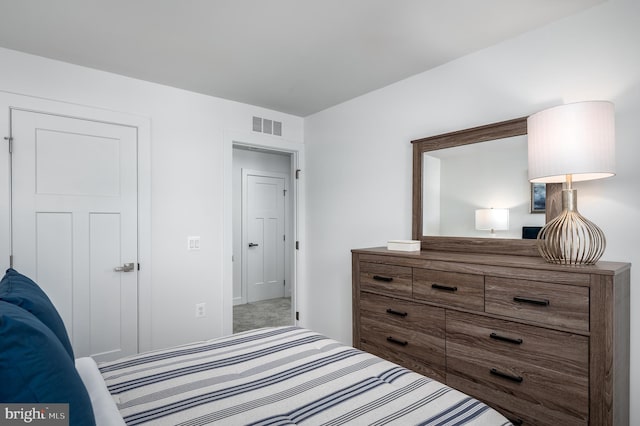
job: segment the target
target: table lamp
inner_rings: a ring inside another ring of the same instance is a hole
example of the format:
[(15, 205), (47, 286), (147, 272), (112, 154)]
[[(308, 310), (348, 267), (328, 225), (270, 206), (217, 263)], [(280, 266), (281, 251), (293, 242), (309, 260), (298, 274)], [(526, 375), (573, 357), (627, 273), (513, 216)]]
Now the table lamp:
[(537, 240), (539, 253), (549, 262), (559, 264), (574, 265), (594, 264), (603, 255), (606, 245), (606, 239), (601, 229), (578, 212), (577, 205), (577, 192), (571, 185), (575, 182), (609, 177), (615, 175), (615, 138), (614, 105), (606, 101), (588, 101), (562, 105), (547, 109), (532, 115), (527, 119), (528, 131), (528, 161), (530, 182), (553, 183), (565, 183), (562, 193), (562, 212), (543, 227), (539, 233)]
[(491, 208), (489, 209), (479, 209), (475, 210), (475, 224), (476, 230), (489, 230), (492, 237), (496, 237), (495, 230), (509, 230), (509, 209), (497, 209)]

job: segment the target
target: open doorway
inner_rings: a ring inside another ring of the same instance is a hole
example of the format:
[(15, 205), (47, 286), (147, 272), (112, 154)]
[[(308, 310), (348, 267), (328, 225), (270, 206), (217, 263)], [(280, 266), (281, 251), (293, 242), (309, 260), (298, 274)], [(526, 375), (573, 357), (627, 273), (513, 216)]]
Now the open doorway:
[(232, 156), (233, 214), (233, 333), (262, 327), (294, 324), (293, 302), (295, 289), (293, 252), (295, 202), (292, 190), (292, 154), (288, 153), (234, 144)]

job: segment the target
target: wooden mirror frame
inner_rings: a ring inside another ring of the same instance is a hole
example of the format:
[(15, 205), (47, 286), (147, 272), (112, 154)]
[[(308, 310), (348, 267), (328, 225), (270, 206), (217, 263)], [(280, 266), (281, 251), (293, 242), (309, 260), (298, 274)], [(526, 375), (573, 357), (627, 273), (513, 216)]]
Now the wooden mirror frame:
[[(535, 240), (525, 239), (497, 239), (468, 237), (423, 236), (423, 209), (422, 190), (423, 153), (430, 151), (527, 134), (527, 116), (514, 119), (443, 134), (410, 141), (413, 145), (413, 197), (412, 236), (414, 240), (420, 240), (422, 250), (436, 250), (466, 252), (475, 252), (499, 254), (511, 254), (531, 256), (539, 256)], [(557, 216), (561, 210), (561, 196), (562, 184), (547, 184), (546, 203), (546, 222)]]

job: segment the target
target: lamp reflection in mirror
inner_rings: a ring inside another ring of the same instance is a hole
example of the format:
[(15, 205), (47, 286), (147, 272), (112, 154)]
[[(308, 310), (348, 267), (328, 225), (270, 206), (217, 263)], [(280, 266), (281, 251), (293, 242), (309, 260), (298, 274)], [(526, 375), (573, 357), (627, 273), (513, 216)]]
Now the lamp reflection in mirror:
[(538, 251), (550, 263), (573, 265), (594, 264), (603, 255), (606, 245), (606, 239), (601, 229), (581, 215), (577, 209), (577, 192), (572, 186), (573, 182), (611, 177), (615, 174), (615, 139), (614, 106), (610, 101), (588, 101), (563, 105), (544, 110), (528, 117), (528, 152), (529, 178), (530, 182), (553, 183), (565, 183), (562, 193), (562, 212), (544, 226), (538, 235)]
[(479, 209), (475, 210), (475, 226), (476, 230), (486, 231), (490, 231), (492, 237), (496, 237), (495, 230), (509, 230), (509, 209), (497, 209), (491, 208), (489, 209)]

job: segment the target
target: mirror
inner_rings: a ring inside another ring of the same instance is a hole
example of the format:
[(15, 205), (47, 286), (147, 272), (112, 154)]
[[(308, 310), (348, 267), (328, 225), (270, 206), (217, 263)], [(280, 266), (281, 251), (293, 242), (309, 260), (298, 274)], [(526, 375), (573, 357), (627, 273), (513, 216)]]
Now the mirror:
[[(543, 226), (545, 222), (544, 214), (531, 213), (531, 186), (527, 178), (527, 139), (526, 134), (472, 144), (428, 151), (423, 154), (422, 186), (423, 190), (423, 236), (448, 236), (490, 238), (522, 238), (522, 226)], [(480, 209), (491, 209), (488, 214), (503, 211), (504, 219), (494, 223), (493, 232), (476, 219), (476, 212)]]
[[(522, 226), (542, 226), (548, 217), (555, 217), (558, 213), (561, 184), (547, 184), (547, 203), (546, 214), (530, 214), (530, 187), (527, 179), (526, 128), (526, 117), (520, 118), (412, 141), (413, 147), (413, 239), (421, 240), (423, 249), (529, 255), (538, 256), (534, 240), (521, 240)], [(475, 230), (475, 209), (492, 208), (509, 208), (509, 231), (496, 231), (497, 238), (490, 238), (489, 231)], [(456, 157), (457, 164), (448, 165), (447, 162)], [(517, 159), (507, 162), (512, 155)], [(479, 178), (489, 175), (485, 181)]]

